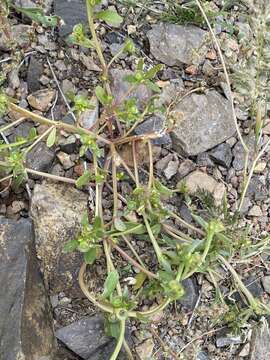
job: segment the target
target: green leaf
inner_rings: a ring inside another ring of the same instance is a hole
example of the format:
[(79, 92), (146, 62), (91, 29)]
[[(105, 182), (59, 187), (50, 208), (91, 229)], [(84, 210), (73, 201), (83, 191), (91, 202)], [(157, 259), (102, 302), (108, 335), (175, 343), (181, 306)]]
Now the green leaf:
[(125, 231), (126, 230), (126, 226), (124, 222), (118, 217), (114, 219), (114, 225), (115, 229), (121, 232)]
[(85, 227), (89, 225), (88, 215), (87, 212), (84, 212), (81, 219), (81, 224), (84, 228)]
[(28, 136), (28, 140), (32, 140), (37, 136), (37, 132), (35, 127), (32, 127), (29, 132)]
[(52, 28), (56, 27), (60, 24), (61, 18), (55, 15), (53, 16), (46, 16), (42, 8), (25, 8), (15, 7), (14, 5), (15, 10), (25, 15), (34, 21), (41, 24), (46, 27), (52, 27)]
[(90, 265), (93, 264), (96, 259), (97, 255), (97, 249), (98, 248), (94, 247), (92, 248), (88, 251), (85, 253), (84, 254), (84, 259), (85, 263), (90, 264)]
[(84, 172), (84, 174), (77, 179), (75, 185), (77, 186), (75, 187), (81, 188), (83, 186), (88, 184), (90, 180), (92, 175), (91, 174), (89, 170), (88, 170)]
[(145, 83), (146, 86), (151, 90), (157, 93), (160, 93), (161, 91), (160, 89), (156, 84), (149, 80), (146, 80)]
[(149, 80), (154, 78), (158, 72), (162, 70), (164, 67), (164, 65), (163, 64), (159, 64), (155, 66), (148, 71), (147, 71), (145, 75), (145, 79), (149, 79)]
[(120, 326), (119, 321), (110, 321), (110, 319), (106, 319), (105, 324), (105, 329), (106, 335), (112, 337), (116, 339), (118, 339), (120, 331)]
[(50, 133), (47, 139), (46, 143), (49, 148), (53, 146), (55, 144), (56, 138), (56, 128), (54, 127)]
[(79, 244), (78, 240), (72, 240), (70, 241), (64, 245), (63, 251), (64, 253), (68, 253), (73, 251), (77, 248)]
[(106, 299), (110, 297), (116, 288), (119, 278), (118, 272), (115, 270), (110, 272), (109, 272), (104, 285), (104, 290), (102, 296), (102, 297)]
[(134, 53), (136, 49), (133, 41), (129, 38), (128, 37), (125, 41), (123, 49), (123, 53), (124, 52), (132, 54)]
[(102, 105), (106, 105), (107, 103), (107, 94), (105, 90), (100, 86), (97, 86), (95, 89), (95, 93), (97, 98), (100, 102)]
[(134, 290), (139, 290), (143, 285), (143, 284), (145, 281), (147, 277), (147, 275), (143, 272), (139, 272), (136, 276), (136, 278), (135, 276), (136, 282), (134, 286), (133, 285)]
[(123, 19), (116, 11), (108, 10), (101, 11), (96, 14), (96, 18), (104, 21), (109, 25), (115, 26), (119, 26), (122, 23)]

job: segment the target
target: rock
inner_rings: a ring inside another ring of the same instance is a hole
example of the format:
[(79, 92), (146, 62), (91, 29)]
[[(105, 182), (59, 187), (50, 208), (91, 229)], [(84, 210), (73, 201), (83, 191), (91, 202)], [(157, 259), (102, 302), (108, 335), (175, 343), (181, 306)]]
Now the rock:
[(197, 355), (197, 356), (196, 360), (209, 360), (208, 354), (206, 352), (202, 351), (200, 351)]
[(269, 276), (264, 276), (262, 279), (262, 284), (265, 291), (270, 294), (270, 276), (268, 275)]
[(70, 155), (66, 154), (66, 153), (61, 151), (61, 152), (58, 153), (57, 156), (58, 159), (63, 166), (64, 170), (67, 170), (74, 166), (76, 164), (70, 159)]
[[(11, 29), (12, 39), (15, 39), (18, 46), (22, 48), (27, 48), (30, 44), (31, 43), (30, 38), (31, 26), (27, 25), (20, 24), (11, 26)], [(11, 49), (11, 45), (8, 39), (5, 35), (1, 30), (0, 37), (0, 50), (5, 51), (7, 51)]]
[(39, 80), (43, 72), (43, 66), (41, 62), (34, 56), (31, 56), (29, 65), (27, 71), (27, 81), (28, 91), (30, 94), (40, 90), (40, 84)]
[(213, 178), (207, 174), (199, 170), (195, 170), (195, 171), (186, 176), (177, 186), (177, 187), (181, 186), (179, 185), (184, 182), (189, 192), (189, 193), (193, 194), (197, 192), (199, 190), (207, 191), (211, 193), (217, 204), (221, 204), (224, 194), (225, 196), (225, 186), (222, 182), (218, 182)]
[(103, 70), (95, 63), (93, 58), (82, 53), (80, 53), (80, 59), (84, 66), (90, 71), (100, 72)]
[(253, 176), (250, 182), (250, 184), (248, 188), (246, 196), (253, 199), (253, 198), (257, 201), (261, 201), (265, 200), (269, 197), (270, 191), (269, 187), (265, 185), (260, 177), (255, 175), (256, 176)]
[(68, 138), (63, 137), (58, 140), (58, 145), (59, 145), (61, 150), (66, 153), (69, 154), (73, 154), (76, 150), (77, 146), (77, 142), (76, 137), (75, 135), (71, 135), (67, 137)]
[(217, 337), (216, 342), (216, 346), (219, 348), (228, 346), (233, 345), (241, 344), (243, 341), (241, 337), (242, 336), (219, 336), (221, 337)]
[(41, 267), (44, 274), (46, 283), (50, 290), (50, 296), (62, 291), (68, 296), (73, 293), (77, 298), (80, 293), (78, 291), (78, 273), (82, 260), (81, 254), (75, 252), (63, 254), (63, 246), (69, 241), (74, 239), (80, 231), (81, 218), (87, 210), (87, 195), (67, 184), (51, 183), (43, 182), (45, 183), (35, 185), (33, 192), (31, 207), (31, 214), (35, 225), (36, 241), (36, 248), (38, 257), (41, 261)]
[(71, 33), (75, 25), (79, 23), (87, 23), (87, 17), (84, 0), (70, 0), (68, 3), (68, 7), (66, 0), (54, 0), (54, 12), (64, 21), (64, 25), (59, 28), (59, 34), (61, 37), (65, 37)]
[[(233, 153), (234, 157), (233, 164), (234, 169), (237, 171), (243, 170), (245, 164), (245, 160), (246, 154), (240, 140), (236, 143), (236, 144), (233, 149)], [(243, 139), (250, 151), (249, 163), (249, 167), (252, 162), (251, 160), (254, 156), (255, 152), (254, 146), (255, 142), (255, 136), (252, 132), (250, 134), (244, 137)]]
[(188, 175), (191, 171), (195, 170), (196, 166), (191, 160), (187, 159), (182, 162), (181, 163), (178, 169), (178, 178), (179, 180), (183, 178)]
[(251, 339), (250, 346), (249, 360), (267, 360), (269, 359), (270, 349), (270, 335), (268, 326), (266, 324), (262, 324), (260, 328), (256, 328), (252, 331), (252, 335)]
[(210, 152), (209, 154), (213, 161), (222, 166), (228, 168), (230, 167), (232, 160), (232, 152), (230, 147), (229, 144), (225, 143), (219, 145)]
[[(56, 332), (56, 337), (75, 353), (83, 359), (88, 360), (109, 360), (115, 346), (115, 340), (105, 335), (104, 330), (104, 321), (101, 315), (97, 315), (93, 316), (87, 316), (69, 325), (59, 329)], [(124, 359), (120, 354), (119, 359)]]
[(167, 180), (170, 180), (177, 172), (179, 164), (179, 160), (177, 159), (176, 159), (169, 161), (169, 162), (166, 167), (163, 171), (164, 174)]
[(34, 124), (31, 122), (24, 122), (18, 125), (18, 126), (14, 128), (12, 134), (8, 136), (8, 140), (11, 142), (15, 142), (16, 141), (16, 137), (20, 137), (27, 138), (31, 129), (32, 129)]
[[(132, 71), (126, 70), (117, 69), (113, 69), (112, 71), (111, 69), (112, 85), (112, 92), (114, 95), (116, 104), (120, 104), (118, 103), (123, 100), (123, 98), (132, 85), (133, 84), (131, 84), (124, 80), (125, 76), (132, 74)], [(143, 108), (143, 105), (147, 103), (150, 99), (152, 95), (152, 91), (148, 89), (145, 85), (140, 85), (136, 90), (131, 93), (125, 100), (129, 98), (133, 97), (137, 98), (139, 107)]]
[(28, 102), (31, 106), (33, 108), (42, 112), (48, 111), (52, 104), (53, 99), (54, 99), (56, 94), (55, 90), (43, 89), (38, 91), (37, 91), (27, 97)]
[(134, 131), (136, 135), (140, 135), (152, 133), (156, 132), (158, 136), (159, 133), (161, 135), (152, 141), (156, 145), (167, 145), (171, 143), (171, 139), (169, 135), (169, 134), (164, 133), (164, 125), (165, 121), (162, 117), (157, 115), (153, 115), (137, 126)]
[(248, 215), (254, 217), (259, 217), (263, 215), (261, 208), (257, 205), (255, 205), (249, 210)]
[(205, 94), (192, 94), (184, 98), (174, 109), (175, 114), (179, 114), (174, 129), (171, 134), (173, 143), (173, 148), (177, 151), (184, 152), (189, 156), (198, 154), (210, 149), (234, 135), (235, 131), (230, 103), (216, 91), (210, 91)]
[(245, 197), (243, 201), (243, 203), (242, 207), (240, 211), (241, 214), (246, 214), (251, 206), (252, 204), (252, 203), (248, 197)]
[(157, 60), (162, 62), (169, 66), (172, 66), (184, 64), (191, 65), (195, 51), (202, 47), (207, 32), (200, 29), (200, 28), (193, 26), (185, 26), (170, 24), (162, 24), (153, 25), (151, 30), (146, 33), (150, 43), (150, 50), (152, 54)]
[(257, 164), (254, 169), (254, 173), (256, 174), (260, 174), (263, 173), (267, 165), (267, 163), (265, 162), (261, 162), (257, 163)]
[(199, 295), (199, 291), (198, 286), (195, 279), (193, 278), (189, 278), (182, 281), (182, 284), (184, 288), (185, 292), (184, 296), (177, 301), (179, 303), (185, 308), (190, 311), (194, 309), (195, 306)]
[(156, 162), (155, 167), (158, 171), (163, 171), (166, 167), (166, 166), (168, 163), (169, 162), (173, 159), (173, 154), (170, 153), (168, 154), (164, 157), (163, 157)]
[(26, 159), (26, 165), (30, 168), (37, 171), (48, 172), (51, 167), (53, 163), (55, 157), (55, 153), (50, 149), (48, 148), (44, 142), (39, 142), (33, 149), (28, 152)]
[(93, 108), (94, 109), (89, 109), (80, 114), (78, 121), (79, 121), (80, 126), (84, 128), (85, 129), (91, 129), (95, 124), (98, 119), (99, 115), (99, 103), (96, 97), (97, 96), (92, 96), (91, 100), (90, 98), (90, 103)]
[(267, 119), (265, 122), (265, 127), (264, 125), (262, 132), (264, 133), (262, 134), (269, 135), (270, 135), (270, 119)]
[(1, 244), (0, 251), (1, 262), (0, 281), (1, 294), (0, 301), (0, 340), (1, 346), (0, 353), (1, 359), (10, 360), (20, 359), (35, 360), (55, 360), (53, 356), (55, 345), (52, 323), (49, 307), (42, 279), (38, 270), (38, 266), (34, 248), (34, 240), (32, 224), (29, 220), (23, 219), (18, 221), (10, 220), (0, 217), (0, 240)]
[(249, 355), (250, 351), (250, 344), (248, 343), (246, 343), (241, 350), (238, 355), (240, 357), (245, 357)]
[(162, 88), (162, 91), (158, 98), (155, 101), (155, 105), (158, 106), (169, 106), (172, 102), (177, 100), (181, 95), (184, 91), (184, 84), (182, 78), (178, 78), (172, 80), (166, 85)]
[(208, 152), (206, 152), (198, 154), (197, 158), (196, 163), (199, 167), (214, 167), (215, 165), (213, 161), (212, 161)]
[(137, 346), (136, 347), (136, 352), (140, 360), (150, 360), (152, 357), (152, 355), (154, 347), (154, 343), (152, 338), (145, 339), (142, 343)]
[[(112, 56), (114, 56), (119, 53), (122, 48), (123, 48), (123, 44), (115, 43), (113, 43), (109, 45), (110, 51)], [(118, 58), (121, 59), (123, 59), (127, 56), (125, 55), (127, 54), (124, 53), (120, 54)]]
[(20, 80), (19, 78), (18, 71), (17, 69), (13, 69), (8, 75), (9, 81), (9, 86), (14, 90), (18, 88), (19, 88), (20, 84)]

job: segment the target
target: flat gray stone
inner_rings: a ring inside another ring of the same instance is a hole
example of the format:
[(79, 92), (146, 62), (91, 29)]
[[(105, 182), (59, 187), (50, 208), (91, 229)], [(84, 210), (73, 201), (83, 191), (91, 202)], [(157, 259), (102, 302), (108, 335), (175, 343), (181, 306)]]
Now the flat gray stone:
[(74, 239), (80, 231), (81, 225), (81, 219), (83, 215), (87, 210), (87, 194), (84, 193), (66, 184), (44, 182), (41, 184), (36, 184), (33, 193), (30, 212), (35, 225), (36, 241), (36, 248), (38, 257), (41, 261), (41, 268), (44, 274), (44, 277), (50, 291), (50, 295), (54, 295), (63, 290), (67, 296), (76, 296), (80, 295), (78, 280), (78, 274), (80, 266), (82, 262), (82, 257), (80, 253), (76, 252), (65, 254), (63, 252), (64, 245), (69, 241)]
[(44, 142), (40, 142), (27, 154), (26, 161), (27, 166), (34, 170), (39, 171), (45, 172), (49, 171), (53, 163), (54, 157), (55, 159), (55, 154), (52, 150), (48, 148)]
[(152, 28), (147, 34), (150, 44), (150, 50), (152, 54), (157, 60), (162, 62), (169, 66), (172, 66), (184, 64), (191, 64), (195, 54), (203, 44), (207, 32), (195, 26), (186, 26), (170, 24), (160, 23), (152, 26)]
[(49, 309), (49, 304), (38, 268), (34, 247), (34, 238), (32, 225), (31, 221), (24, 219), (17, 221), (0, 217), (0, 287), (1, 291), (0, 302), (0, 358), (4, 360), (39, 360), (43, 359), (50, 360), (55, 360), (53, 355), (55, 346), (54, 336), (52, 328), (52, 321)]
[(267, 360), (269, 359), (270, 349), (270, 338), (269, 327), (263, 324), (260, 328), (257, 328), (253, 330), (250, 345), (250, 349), (249, 360)]
[(54, 13), (60, 17), (64, 21), (64, 25), (60, 27), (59, 32), (60, 37), (65, 37), (72, 32), (74, 26), (79, 23), (87, 23), (87, 15), (85, 5), (85, 0), (69, 0), (67, 3), (67, 0), (54, 0)]
[[(102, 316), (98, 314), (94, 316), (87, 316), (75, 322), (56, 331), (56, 337), (62, 342), (71, 350), (82, 358), (86, 360), (109, 360), (112, 353), (116, 344), (114, 339), (105, 335), (104, 328), (104, 321)], [(117, 358), (124, 360), (126, 357), (122, 354)]]
[(229, 168), (231, 164), (232, 160), (232, 153), (230, 145), (226, 143), (224, 143), (219, 145), (210, 152), (210, 158), (213, 159), (214, 162), (224, 167)]
[(199, 294), (199, 289), (195, 279), (193, 278), (190, 278), (183, 280), (182, 284), (184, 288), (185, 292), (184, 296), (177, 301), (184, 307), (189, 310), (193, 310), (196, 304)]
[(135, 134), (140, 135), (152, 133), (157, 132), (155, 133), (162, 135), (153, 140), (154, 145), (167, 145), (171, 144), (171, 139), (169, 135), (170, 134), (163, 133), (164, 125), (165, 121), (162, 117), (157, 115), (153, 115), (137, 126), (134, 130)]
[(229, 138), (233, 136), (235, 130), (230, 103), (216, 91), (212, 90), (204, 94), (192, 94), (186, 97), (175, 107), (174, 111), (177, 117), (175, 127), (171, 134), (172, 137), (173, 147), (176, 151), (183, 152), (189, 156), (197, 155), (222, 143)]
[(43, 67), (42, 63), (36, 58), (37, 57), (31, 56), (29, 64), (27, 71), (27, 80), (28, 92), (31, 93), (38, 91), (41, 87), (39, 80), (43, 72)]

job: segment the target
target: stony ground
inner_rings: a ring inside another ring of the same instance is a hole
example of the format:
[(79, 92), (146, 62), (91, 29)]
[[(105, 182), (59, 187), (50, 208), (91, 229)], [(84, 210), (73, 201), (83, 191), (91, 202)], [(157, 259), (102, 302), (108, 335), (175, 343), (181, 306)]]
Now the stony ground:
[[(43, 333), (42, 339), (37, 335), (33, 342), (37, 347), (47, 349), (47, 353), (56, 346), (50, 323), (53, 322), (58, 343), (58, 353), (53, 360), (107, 359), (114, 343), (104, 335), (101, 318), (81, 293), (77, 282), (78, 272), (82, 259), (78, 254), (62, 254), (62, 246), (79, 232), (81, 215), (91, 204), (89, 193), (80, 191), (69, 185), (45, 181), (38, 177), (30, 176), (26, 186), (15, 190), (8, 183), (1, 183), (0, 202), (0, 250), (4, 265), (0, 275), (0, 287), (4, 295), (0, 300), (0, 357), (6, 360), (13, 360), (29, 346), (29, 336), (26, 324), (41, 309), (36, 324), (36, 334)], [(126, 21), (119, 27), (99, 26), (98, 31), (107, 58), (116, 53), (128, 34), (134, 41), (139, 55), (144, 57), (148, 68), (161, 62), (166, 66), (159, 75), (158, 84), (162, 89), (160, 103), (173, 108), (176, 125), (169, 135), (162, 136), (155, 145), (155, 173), (172, 188), (183, 179), (191, 193), (200, 187), (212, 193), (217, 204), (227, 192), (229, 211), (235, 211), (240, 196), (244, 164), (244, 151), (237, 137), (228, 96), (228, 89), (218, 57), (206, 27), (192, 26), (188, 29), (158, 16), (166, 7), (164, 2), (153, 1), (131, 8), (121, 1), (109, 1), (109, 6), (116, 7)], [(99, 105), (93, 94), (93, 87), (99, 83), (100, 68), (95, 52), (68, 45), (65, 40), (75, 24), (87, 21), (83, 1), (45, 0), (43, 4), (66, 22), (59, 30), (51, 31), (39, 25), (31, 25), (27, 19), (16, 14), (10, 17), (19, 44), (21, 60), (18, 66), (8, 76), (7, 91), (10, 96), (19, 99), (21, 106), (55, 119), (60, 119), (71, 124), (75, 121), (69, 111), (68, 92), (85, 93), (92, 99), (95, 109), (87, 112), (79, 120), (82, 127), (90, 128), (99, 114)], [(188, 359), (205, 360), (238, 359), (267, 360), (270, 355), (268, 330), (252, 330), (258, 319), (252, 319), (242, 327), (240, 334), (232, 334), (226, 323), (220, 321), (227, 308), (215, 299), (215, 288), (211, 280), (200, 275), (185, 281), (186, 296), (152, 320), (151, 324), (129, 323), (130, 341), (139, 359)], [(30, 151), (27, 158), (27, 166), (33, 169), (69, 178), (78, 178), (85, 169), (78, 153), (79, 145), (77, 137), (61, 131), (58, 145), (49, 149), (43, 141)], [(257, 165), (242, 209), (243, 223), (253, 225), (252, 234), (269, 234), (270, 171), (269, 148)], [(249, 26), (241, 18), (241, 6), (233, 5), (228, 16), (220, 15), (215, 27), (227, 62), (233, 67), (242, 55), (239, 31)], [(270, 265), (268, 253), (264, 252), (251, 263), (243, 264), (240, 269), (242, 277), (252, 293), (267, 303), (270, 292)], [(122, 79), (127, 70), (133, 70), (135, 57), (132, 55), (119, 59), (111, 73), (114, 91), (120, 98), (126, 87)], [(253, 146), (254, 138), (245, 99), (235, 93), (237, 118), (247, 143)], [(26, 136), (34, 123), (24, 122), (0, 135), (10, 143), (18, 136)], [(152, 117), (136, 129), (138, 135), (163, 128), (160, 117)], [(7, 72), (10, 61), (10, 52), (5, 46), (4, 36), (0, 34), (0, 66)], [(89, 283), (98, 289), (104, 276), (101, 260), (89, 276)], [(231, 300), (234, 295), (224, 269), (220, 269), (221, 288), (224, 297)], [(192, 220), (185, 204), (176, 197), (171, 204), (187, 222)], [(104, 204), (106, 220), (110, 220), (112, 200), (110, 189), (106, 189)], [(17, 119), (16, 114), (10, 113), (0, 120), (0, 126)], [(270, 134), (270, 123), (264, 127), (261, 142), (266, 143)], [(147, 91), (139, 91), (137, 95), (142, 102), (151, 96)], [(37, 3), (33, 0), (16, 0), (17, 5), (25, 6)], [(48, 301), (37, 269), (40, 265), (44, 277)], [(223, 1), (210, 1), (214, 9), (219, 10)], [(34, 261), (33, 230), (36, 236), (35, 242), (38, 264)], [(36, 128), (39, 135), (46, 131), (46, 126), (40, 125)], [(128, 192), (129, 183), (122, 183), (122, 193)], [(7, 333), (14, 334), (15, 344), (11, 342)], [(36, 305), (34, 293), (39, 295), (40, 302)], [(11, 324), (6, 313), (15, 316)], [(25, 302), (31, 310), (25, 312)], [(121, 267), (129, 266), (122, 260)], [(146, 261), (152, 255), (145, 253)], [(143, 148), (140, 155), (143, 164)], [(124, 148), (123, 155), (129, 160)]]

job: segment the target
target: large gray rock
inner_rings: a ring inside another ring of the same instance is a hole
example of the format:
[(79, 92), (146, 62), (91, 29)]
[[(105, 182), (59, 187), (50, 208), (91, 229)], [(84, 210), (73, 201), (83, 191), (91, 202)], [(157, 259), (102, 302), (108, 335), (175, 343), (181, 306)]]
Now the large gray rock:
[(38, 267), (36, 256), (34, 249), (34, 240), (32, 224), (29, 220), (23, 219), (19, 221), (7, 219), (0, 217), (0, 256), (1, 260), (0, 267), (0, 287), (1, 291), (0, 302), (0, 358), (4, 360), (53, 360), (54, 346), (54, 338), (50, 313), (45, 291)]
[(250, 349), (249, 360), (267, 360), (269, 359), (270, 351), (270, 338), (269, 325), (263, 324), (262, 326), (253, 330), (252, 335), (250, 346)]
[(186, 97), (175, 107), (176, 121), (175, 127), (171, 134), (174, 148), (177, 151), (186, 153), (189, 156), (196, 155), (212, 148), (233, 136), (235, 130), (230, 102), (223, 97), (216, 91), (210, 91), (205, 94), (192, 94)]
[(82, 260), (81, 255), (77, 252), (63, 254), (63, 246), (69, 241), (74, 239), (80, 231), (81, 219), (83, 215), (87, 210), (87, 195), (71, 186), (65, 184), (44, 182), (35, 186), (33, 193), (31, 205), (31, 214), (35, 225), (36, 241), (36, 248), (38, 257), (41, 261), (41, 267), (51, 295), (64, 291), (66, 294), (78, 296), (78, 273)]
[(113, 69), (112, 71), (111, 69), (112, 89), (112, 94), (113, 92), (115, 98), (115, 102), (118, 104), (124, 100), (128, 98), (134, 97), (137, 98), (138, 102), (138, 106), (143, 107), (143, 105), (147, 103), (151, 97), (152, 95), (152, 91), (144, 85), (140, 85), (136, 90), (132, 92), (126, 98), (125, 96), (132, 85), (126, 81), (125, 82), (125, 78), (128, 74), (129, 75), (133, 73), (129, 70)]
[(207, 32), (195, 26), (186, 26), (170, 24), (162, 24), (153, 25), (151, 29), (147, 34), (150, 44), (150, 50), (153, 56), (158, 60), (170, 66), (193, 63), (192, 62), (195, 52), (199, 50), (202, 46)]
[[(86, 360), (109, 360), (112, 353), (116, 344), (114, 339), (105, 335), (104, 328), (104, 321), (101, 315), (97, 315), (93, 316), (88, 316), (81, 319), (75, 322), (56, 331), (56, 337), (62, 342), (71, 350), (82, 358)], [(118, 358), (123, 360), (127, 358), (121, 353)]]
[(60, 27), (59, 31), (60, 37), (65, 37), (71, 33), (75, 25), (79, 23), (87, 23), (87, 15), (85, 7), (85, 0), (69, 0), (68, 2), (65, 0), (54, 0), (54, 10), (55, 14), (59, 16), (64, 21), (64, 25)]
[(39, 80), (43, 72), (43, 66), (41, 62), (34, 56), (31, 56), (29, 65), (27, 71), (27, 80), (28, 92), (31, 93), (40, 90), (41, 86)]

